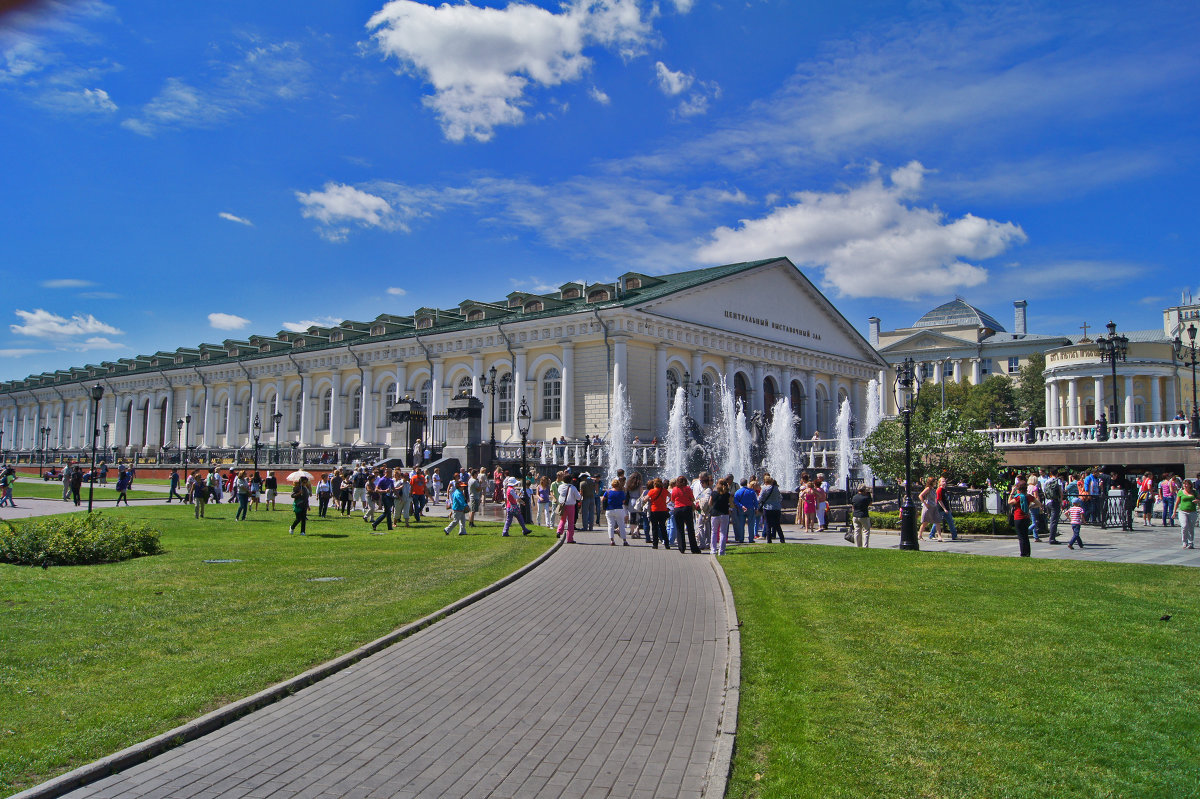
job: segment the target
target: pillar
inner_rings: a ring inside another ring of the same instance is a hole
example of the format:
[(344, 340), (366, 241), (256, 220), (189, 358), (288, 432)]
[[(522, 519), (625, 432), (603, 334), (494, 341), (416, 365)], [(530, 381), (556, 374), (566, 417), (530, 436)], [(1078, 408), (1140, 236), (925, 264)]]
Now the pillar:
[(765, 412), (764, 403), (764, 393), (763, 388), (765, 376), (764, 364), (760, 361), (755, 361), (752, 366), (753, 382), (749, 399), (750, 409)]
[(206, 448), (213, 446), (211, 388), (205, 385), (204, 394), (202, 420), (202, 431), (201, 446)]
[[(1134, 379), (1132, 375), (1125, 375), (1123, 380), (1124, 386), (1124, 407), (1122, 421), (1127, 423), (1133, 422), (1135, 417), (1134, 410), (1135, 405), (1134, 398)], [(1156, 383), (1158, 379), (1154, 379)]]
[(301, 405), (300, 426), (298, 433), (298, 439), (301, 446), (305, 446), (312, 443), (314, 436), (314, 416), (310, 401), (312, 386), (311, 376), (303, 373), (301, 381), (301, 391), (299, 401)]
[[(1107, 413), (1105, 401), (1104, 377), (1095, 377), (1094, 382), (1095, 412), (1097, 421), (1102, 413)], [(1114, 423), (1110, 417), (1109, 424)]]
[(371, 390), (374, 376), (372, 367), (362, 367), (362, 382), (360, 387), (361, 407), (358, 437), (362, 443), (375, 442), (375, 431), (377, 426), (375, 421), (377, 404), (375, 400), (376, 394)]
[[(575, 436), (574, 426), (575, 412), (574, 389), (574, 342), (567, 341), (562, 343), (562, 409), (561, 420), (563, 437), (571, 437)], [(660, 378), (665, 382), (665, 374)]]
[(345, 426), (343, 413), (342, 380), (340, 371), (335, 370), (331, 375), (331, 399), (329, 441), (330, 445), (336, 445), (342, 442)]
[(982, 382), (981, 361), (978, 357), (971, 359), (971, 383), (974, 385), (978, 385)]
[(1078, 379), (1074, 377), (1068, 379), (1068, 425), (1077, 427), (1080, 423), (1080, 416), (1078, 386)]
[(669, 385), (667, 379), (667, 345), (659, 343), (656, 347), (655, 373), (656, 399), (655, 426), (656, 434), (664, 441), (669, 423), (670, 402), (674, 399), (669, 394)]
[(1157, 376), (1150, 377), (1151, 393), (1151, 407), (1148, 421), (1158, 422), (1163, 420), (1162, 411), (1161, 378)]
[(1053, 427), (1061, 426), (1062, 420), (1059, 391), (1059, 382), (1055, 380), (1048, 381), (1049, 397), (1049, 401), (1047, 404), (1047, 425)]
[(513, 393), (512, 416), (510, 427), (510, 440), (519, 439), (518, 422), (517, 423), (521, 400), (525, 395), (526, 367), (526, 353), (524, 349), (515, 350), (515, 361), (513, 369)]
[[(480, 379), (483, 374), (483, 359), (481, 355), (475, 355), (473, 359), (472, 372), (472, 383), (471, 394), (476, 398), (482, 400), (483, 398), (480, 386)], [(565, 376), (564, 378), (564, 391), (565, 389)]]
[(166, 395), (165, 418), (163, 422), (164, 429), (162, 434), (166, 441), (160, 443), (160, 448), (162, 443), (171, 442), (173, 447), (177, 444), (174, 440), (176, 429), (174, 423), (174, 390), (169, 388)]

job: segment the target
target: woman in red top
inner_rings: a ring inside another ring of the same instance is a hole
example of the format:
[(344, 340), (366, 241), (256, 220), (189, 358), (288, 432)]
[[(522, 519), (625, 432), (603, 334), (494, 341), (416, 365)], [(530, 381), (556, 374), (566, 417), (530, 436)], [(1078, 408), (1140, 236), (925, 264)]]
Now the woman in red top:
[(1030, 557), (1029, 529), (1031, 516), (1030, 507), (1030, 499), (1027, 493), (1027, 484), (1019, 479), (1014, 488), (1014, 492), (1009, 500), (1009, 504), (1013, 509), (1013, 520), (1019, 544), (1020, 557)]
[(701, 553), (695, 534), (694, 517), (695, 499), (686, 477), (681, 475), (675, 481), (675, 486), (671, 491), (671, 498), (674, 505), (673, 516), (680, 554), (684, 552), (683, 532), (686, 527), (691, 552), (696, 555)]
[(662, 478), (654, 478), (650, 483), (646, 495), (652, 531), (650, 538), (653, 548), (657, 549), (660, 539), (665, 548), (669, 548), (666, 523), (669, 515), (667, 508), (668, 491), (663, 485)]

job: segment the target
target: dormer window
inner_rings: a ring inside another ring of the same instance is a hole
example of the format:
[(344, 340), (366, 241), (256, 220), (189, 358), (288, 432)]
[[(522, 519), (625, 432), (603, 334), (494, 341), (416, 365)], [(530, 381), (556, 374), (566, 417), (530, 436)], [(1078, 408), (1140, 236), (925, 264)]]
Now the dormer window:
[(370, 335), (375, 336), (380, 336), (385, 334), (386, 330), (385, 325), (374, 325), (370, 331)]
[(427, 329), (433, 327), (433, 321), (432, 317), (421, 317), (416, 320), (415, 325), (416, 329)]
[(206, 352), (202, 353), (200, 357), (201, 359), (206, 361), (210, 359), (210, 353), (206, 351)]
[(642, 285), (641, 279), (636, 277), (630, 277), (625, 279), (625, 286), (626, 290), (640, 289)]
[(544, 303), (538, 299), (525, 304), (524, 308), (524, 312), (529, 313), (544, 311)]
[(481, 309), (476, 309), (469, 311), (466, 317), (466, 321), (471, 322), (482, 321), (485, 317), (485, 312)]
[(589, 292), (587, 299), (588, 303), (604, 302), (609, 301), (610, 297), (609, 291), (605, 289)]
[(235, 348), (229, 348), (227, 351), (227, 355), (230, 357), (236, 357), (238, 354), (238, 350)]
[(259, 352), (270, 352), (270, 344), (265, 343), (259, 346)]
[(520, 307), (523, 301), (521, 297), (514, 297), (509, 299), (509, 307), (514, 307), (512, 308)]
[(179, 355), (177, 355), (174, 359), (174, 363), (178, 364), (182, 364), (183, 362), (183, 356)]
[(562, 291), (562, 298), (565, 300), (571, 300), (578, 299), (581, 294), (580, 290), (576, 288), (569, 288)]
[(303, 348), (305, 345), (305, 340), (302, 338), (297, 338), (292, 341), (293, 348)]
[(332, 331), (329, 340), (332, 342), (338, 342), (343, 340), (343, 335), (344, 335), (342, 331)]

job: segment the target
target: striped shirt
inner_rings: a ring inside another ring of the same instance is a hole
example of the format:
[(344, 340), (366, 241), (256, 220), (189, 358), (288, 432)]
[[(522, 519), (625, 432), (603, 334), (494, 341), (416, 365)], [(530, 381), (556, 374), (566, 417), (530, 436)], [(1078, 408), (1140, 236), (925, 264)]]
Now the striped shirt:
[(1084, 514), (1084, 511), (1081, 505), (1073, 505), (1068, 509), (1067, 514), (1068, 520), (1071, 525), (1077, 525), (1082, 523)]

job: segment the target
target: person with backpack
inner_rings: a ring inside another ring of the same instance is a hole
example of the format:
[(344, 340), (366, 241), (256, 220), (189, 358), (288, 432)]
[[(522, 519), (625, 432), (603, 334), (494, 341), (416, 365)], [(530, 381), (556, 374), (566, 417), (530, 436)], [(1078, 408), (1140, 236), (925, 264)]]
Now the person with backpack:
[(192, 491), (194, 503), (194, 518), (200, 519), (205, 517), (205, 510), (210, 494), (210, 488), (206, 476), (199, 470), (193, 474), (193, 487)]
[(118, 493), (115, 506), (119, 506), (123, 498), (127, 507), (129, 506), (127, 492), (131, 483), (131, 479), (128, 471), (122, 466), (119, 471), (117, 482), (115, 488)]
[(294, 519), (289, 528), (289, 535), (293, 534), (298, 524), (300, 528), (300, 535), (305, 537), (307, 515), (311, 493), (308, 476), (301, 476), (297, 484), (293, 489), (291, 493), (293, 504)]
[(467, 535), (467, 512), (470, 506), (467, 497), (467, 485), (463, 482), (457, 482), (452, 488), (449, 499), (452, 517), (450, 522), (444, 529), (444, 534), (449, 535), (452, 528), (457, 524), (459, 528), (459, 535)]
[(1057, 538), (1058, 532), (1059, 515), (1063, 505), (1064, 497), (1064, 491), (1060, 473), (1051, 472), (1043, 486), (1044, 510), (1048, 525), (1049, 544), (1060, 544)]

